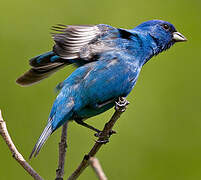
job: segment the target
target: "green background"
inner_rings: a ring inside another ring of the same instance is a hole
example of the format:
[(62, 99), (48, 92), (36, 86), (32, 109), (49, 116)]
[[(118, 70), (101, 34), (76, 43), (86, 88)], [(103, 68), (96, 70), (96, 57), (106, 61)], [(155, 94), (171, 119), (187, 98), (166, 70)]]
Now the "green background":
[[(104, 146), (97, 155), (108, 178), (114, 180), (126, 179), (145, 180), (196, 180), (201, 179), (201, 10), (201, 0), (169, 0), (165, 1), (159, 0), (117, 0), (113, 1), (109, 0), (96, 1), (88, 0), (61, 0), (57, 1), (47, 0), (6, 0), (1, 1), (0, 22), (0, 107), (12, 138), (18, 149), (27, 159), (36, 141), (46, 124), (51, 107), (55, 98), (54, 87), (68, 76), (75, 69), (71, 66), (64, 69), (40, 83), (30, 87), (21, 87), (15, 84), (15, 79), (29, 68), (28, 61), (31, 57), (50, 50), (53, 44), (50, 34), (50, 27), (58, 23), (69, 24), (97, 24), (102, 23), (124, 28), (132, 28), (144, 21), (154, 19), (162, 19), (173, 23), (179, 31), (188, 38), (188, 43), (179, 43), (167, 51), (152, 59), (143, 69), (136, 86), (128, 98), (130, 105), (114, 128), (119, 133), (112, 137), (110, 143)], [(88, 152), (94, 143), (93, 132), (79, 126), (75, 123), (70, 123), (68, 134), (68, 142), (67, 163), (65, 169), (65, 180), (78, 165), (84, 154)], [(58, 156), (58, 143), (61, 131), (61, 127), (49, 139), (37, 158), (31, 160), (30, 163), (39, 173), (46, 180), (54, 179)], [(5, 180), (17, 179), (24, 180), (32, 179), (15, 161), (4, 142), (0, 138), (0, 179)], [(111, 116), (114, 109), (87, 121), (97, 127), (102, 128), (104, 124)], [(90, 167), (79, 178), (83, 180), (97, 179)]]

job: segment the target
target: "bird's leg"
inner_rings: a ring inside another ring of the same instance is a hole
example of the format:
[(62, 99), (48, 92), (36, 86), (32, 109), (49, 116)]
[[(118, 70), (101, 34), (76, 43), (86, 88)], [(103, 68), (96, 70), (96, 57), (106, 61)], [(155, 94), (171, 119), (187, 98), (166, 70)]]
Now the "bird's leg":
[(129, 100), (128, 102), (125, 97), (119, 97), (117, 101), (115, 101), (115, 109), (121, 111), (125, 111), (125, 108), (123, 108), (129, 104)]
[[(118, 111), (124, 112), (125, 110), (125, 108), (129, 103), (126, 99), (125, 97), (119, 97), (115, 102), (115, 110)], [(103, 144), (107, 144), (105, 143), (109, 142), (109, 138), (111, 135), (117, 133), (115, 131), (111, 130), (108, 135), (108, 139), (101, 141), (95, 141)], [(101, 133), (97, 135), (99, 135), (99, 137), (101, 137)]]
[[(80, 118), (76, 118), (74, 119), (77, 124), (78, 122), (78, 124), (88, 128), (96, 132), (94, 135), (97, 137), (101, 137), (101, 135), (102, 131), (86, 123), (81, 119)], [(127, 99), (123, 97), (119, 97), (118, 100), (115, 101), (115, 109), (121, 111), (125, 111), (124, 107), (130, 103), (126, 100)], [(105, 105), (110, 103), (114, 101), (115, 100), (110, 100), (108, 101), (103, 103), (97, 106), (99, 106), (98, 108), (105, 106)], [(112, 130), (110, 131), (108, 136), (110, 137), (112, 134), (116, 134), (116, 132)], [(107, 140), (104, 141), (100, 143), (106, 143), (109, 141)]]
[[(78, 124), (88, 128), (96, 132), (94, 135), (94, 136), (99, 137), (101, 136), (102, 131), (86, 123), (81, 119), (75, 119), (75, 122), (78, 123)], [(116, 132), (112, 130), (109, 132), (109, 136), (111, 136), (111, 135), (116, 133)]]
[(80, 119), (75, 119), (75, 122), (78, 123), (78, 124), (88, 128), (96, 132), (96, 134), (100, 134), (101, 132), (101, 131), (94, 127), (82, 121), (84, 120)]

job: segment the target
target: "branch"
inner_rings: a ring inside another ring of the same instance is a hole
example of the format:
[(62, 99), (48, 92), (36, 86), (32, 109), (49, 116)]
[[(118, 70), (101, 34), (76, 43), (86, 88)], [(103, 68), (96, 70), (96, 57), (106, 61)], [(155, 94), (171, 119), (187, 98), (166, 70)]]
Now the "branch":
[(115, 111), (115, 112), (109, 121), (109, 122), (106, 123), (103, 130), (100, 135), (99, 138), (94, 145), (88, 154), (84, 156), (83, 160), (82, 161), (78, 167), (72, 174), (68, 179), (69, 180), (76, 180), (84, 170), (88, 167), (89, 163), (89, 159), (92, 157), (94, 157), (97, 152), (98, 152), (102, 145), (108, 142), (109, 138), (112, 133), (112, 129), (117, 120), (120, 118), (121, 114), (125, 111), (127, 106), (130, 103), (124, 98), (120, 97), (118, 102), (116, 102)]
[(67, 131), (68, 123), (66, 122), (63, 126), (62, 131), (60, 144), (59, 142), (59, 156), (58, 169), (56, 171), (56, 176), (55, 180), (63, 180), (64, 172), (65, 159), (67, 146), (67, 141), (66, 143), (67, 135)]
[(99, 179), (100, 180), (107, 180), (107, 178), (104, 173), (100, 164), (97, 158), (93, 157), (92, 156), (89, 160), (89, 162), (91, 166), (95, 172), (97, 176)]
[(28, 164), (21, 154), (20, 154), (12, 141), (12, 140), (8, 132), (5, 121), (4, 121), (2, 116), (1, 113), (1, 109), (0, 112), (0, 133), (3, 139), (7, 145), (12, 154), (13, 158), (30, 174), (35, 180), (43, 180), (43, 178)]

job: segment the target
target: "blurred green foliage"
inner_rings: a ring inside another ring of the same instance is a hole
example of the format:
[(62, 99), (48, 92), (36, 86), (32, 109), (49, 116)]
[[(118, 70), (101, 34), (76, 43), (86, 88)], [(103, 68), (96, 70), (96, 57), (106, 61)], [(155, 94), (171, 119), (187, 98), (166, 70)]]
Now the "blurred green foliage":
[[(45, 125), (53, 102), (55, 98), (54, 87), (73, 71), (73, 67), (67, 67), (50, 78), (34, 86), (23, 88), (15, 84), (15, 79), (29, 68), (28, 61), (31, 57), (50, 50), (53, 42), (49, 33), (51, 26), (58, 23), (69, 24), (94, 24), (103, 23), (125, 28), (132, 28), (144, 21), (152, 19), (161, 19), (166, 20), (174, 24), (180, 32), (188, 38), (188, 43), (177, 44), (168, 51), (154, 58), (146, 64), (133, 91), (128, 98), (131, 104), (114, 128), (118, 133), (111, 138), (111, 142), (103, 147), (97, 155), (109, 179), (116, 180), (124, 179), (147, 180), (194, 180), (201, 179), (201, 79), (201, 22), (201, 0), (169, 0), (165, 1), (157, 0), (138, 0), (110, 1), (106, 0), (98, 1), (87, 0), (83, 1), (67, 0), (54, 1), (48, 0), (25, 0), (9, 1), (1, 0), (0, 22), (1, 26), (0, 33), (0, 61), (0, 107), (12, 138), (20, 152), (27, 158)], [(87, 153), (94, 143), (94, 137), (92, 132), (72, 122), (69, 128), (67, 162), (65, 170), (65, 179), (75, 169), (85, 153)], [(29, 163), (46, 179), (54, 179), (57, 165), (58, 144), (61, 128), (49, 139), (38, 157)], [(0, 138), (0, 179), (5, 180), (17, 179), (24, 180), (32, 179), (13, 159), (4, 142)], [(88, 120), (88, 122), (101, 129), (114, 111), (112, 110)], [(89, 167), (79, 179), (86, 180), (97, 178)]]

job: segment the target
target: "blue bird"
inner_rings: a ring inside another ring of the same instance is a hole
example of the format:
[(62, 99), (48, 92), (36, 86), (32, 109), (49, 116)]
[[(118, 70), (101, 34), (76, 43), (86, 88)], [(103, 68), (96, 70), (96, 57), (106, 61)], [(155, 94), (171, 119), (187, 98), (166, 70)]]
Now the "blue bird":
[(168, 22), (160, 20), (152, 20), (143, 23), (132, 29), (122, 29), (102, 24), (91, 26), (71, 26), (59, 25), (53, 28), (55, 31), (53, 37), (55, 44), (52, 51), (36, 57), (30, 60), (31, 69), (22, 76), (16, 80), (18, 84), (26, 86), (37, 82), (47, 77), (59, 69), (70, 64), (75, 64), (78, 68), (66, 79), (57, 86), (57, 90), (60, 92), (55, 101), (49, 116), (47, 125), (38, 140), (30, 156), (36, 156), (50, 135), (58, 128), (68, 121), (72, 120), (95, 131), (99, 132), (99, 130), (85, 123), (83, 120), (104, 112), (111, 108), (115, 105), (115, 101), (120, 97), (127, 97), (135, 85), (142, 67), (150, 59), (161, 52), (170, 48), (176, 42), (182, 42), (187, 40), (181, 33), (177, 32), (174, 26)]

